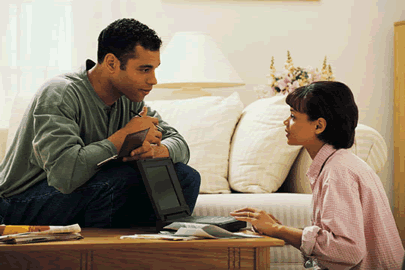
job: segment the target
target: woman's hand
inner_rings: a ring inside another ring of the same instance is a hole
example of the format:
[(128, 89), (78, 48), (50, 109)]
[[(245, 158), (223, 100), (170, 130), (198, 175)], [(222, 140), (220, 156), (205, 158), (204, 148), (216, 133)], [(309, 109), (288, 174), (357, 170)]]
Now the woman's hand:
[(274, 236), (279, 229), (281, 222), (277, 220), (274, 216), (270, 214), (265, 212), (266, 211), (247, 207), (248, 208), (243, 208), (230, 213), (232, 216), (238, 220), (245, 221), (251, 223), (256, 232), (270, 236)]
[(252, 224), (254, 228), (258, 233), (281, 239), (289, 243), (299, 250), (301, 246), (303, 230), (283, 225), (272, 215), (262, 210), (258, 210), (253, 208), (246, 207), (248, 208), (243, 208), (230, 213), (233, 216), (237, 219), (242, 221), (246, 221)]

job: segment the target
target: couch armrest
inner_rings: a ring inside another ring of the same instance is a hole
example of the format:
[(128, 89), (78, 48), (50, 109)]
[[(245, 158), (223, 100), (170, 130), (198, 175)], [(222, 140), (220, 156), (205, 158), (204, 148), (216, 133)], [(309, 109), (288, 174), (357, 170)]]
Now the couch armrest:
[(0, 164), (3, 159), (5, 155), (6, 151), (6, 146), (8, 134), (8, 130), (9, 129), (0, 127)]
[[(388, 149), (385, 141), (379, 132), (372, 128), (363, 124), (358, 124), (356, 130), (355, 143), (350, 150), (364, 161), (377, 173), (381, 171), (386, 163), (388, 158)], [(312, 193), (309, 182), (306, 176), (306, 173), (312, 161), (309, 155), (305, 149), (301, 149), (301, 151), (294, 162), (286, 179), (278, 191), (278, 192), (301, 193)]]
[(299, 153), (290, 170), (290, 171), (282, 185), (278, 191), (279, 192), (298, 193), (311, 194), (312, 192), (309, 181), (306, 176), (307, 171), (312, 162), (312, 160), (307, 151), (302, 147)]
[(362, 159), (377, 173), (381, 172), (388, 159), (388, 148), (385, 141), (380, 133), (374, 129), (370, 127), (365, 125), (359, 124), (356, 129), (356, 133), (355, 142), (351, 149), (353, 153), (354, 153)]

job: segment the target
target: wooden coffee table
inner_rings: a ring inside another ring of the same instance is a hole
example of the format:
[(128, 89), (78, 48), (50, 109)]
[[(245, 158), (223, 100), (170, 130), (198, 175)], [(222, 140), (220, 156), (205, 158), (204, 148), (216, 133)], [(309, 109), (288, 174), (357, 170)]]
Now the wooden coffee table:
[(123, 235), (130, 235), (141, 232), (134, 229), (92, 229), (86, 228), (81, 231), (85, 239), (60, 242), (48, 242), (32, 244), (10, 245), (0, 245), (0, 269), (9, 269), (8, 266), (13, 266), (17, 269), (81, 269), (85, 270), (118, 269), (190, 269), (194, 270), (201, 269), (270, 269), (270, 248), (276, 246), (284, 246), (284, 241), (270, 237), (246, 239), (210, 239), (186, 241), (153, 240), (139, 239), (118, 239)]

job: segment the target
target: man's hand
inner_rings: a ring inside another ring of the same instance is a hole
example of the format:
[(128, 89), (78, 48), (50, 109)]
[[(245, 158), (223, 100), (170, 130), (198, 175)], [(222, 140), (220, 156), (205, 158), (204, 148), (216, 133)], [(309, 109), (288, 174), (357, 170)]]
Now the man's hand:
[(158, 120), (157, 118), (147, 116), (147, 107), (144, 107), (140, 114), (143, 117), (135, 117), (130, 120), (125, 127), (119, 130), (113, 134), (108, 138), (116, 147), (118, 152), (120, 151), (125, 138), (129, 134), (133, 133), (150, 128), (146, 136), (145, 141), (152, 145), (156, 145), (160, 147), (161, 144), (162, 134), (157, 128)]
[(137, 160), (142, 159), (149, 159), (163, 157), (169, 157), (169, 152), (166, 146), (161, 144), (162, 134), (157, 128), (156, 125), (158, 125), (158, 120), (159, 119), (147, 116), (147, 107), (144, 107), (140, 113), (141, 117), (135, 117), (127, 124), (129, 124), (135, 119), (143, 119), (150, 120), (153, 125), (149, 130), (147, 134), (144, 142), (142, 146), (136, 149), (131, 152), (129, 157), (124, 157), (123, 160), (124, 162)]
[(149, 130), (146, 136), (145, 141), (147, 141), (151, 144), (153, 144), (160, 145), (160, 144), (162, 137), (162, 133), (157, 129), (156, 125), (158, 125), (158, 119), (156, 118), (147, 116), (147, 108), (146, 105), (140, 113), (141, 117), (135, 117), (131, 119), (123, 129), (127, 132), (129, 132), (127, 134), (135, 133), (135, 132), (149, 128)]
[(167, 147), (162, 144), (158, 145), (154, 144), (150, 144), (149, 142), (145, 140), (142, 146), (136, 149), (131, 152), (130, 157), (124, 157), (123, 160), (124, 162), (138, 160), (143, 159), (147, 159), (165, 157), (169, 157), (169, 152), (167, 148)]

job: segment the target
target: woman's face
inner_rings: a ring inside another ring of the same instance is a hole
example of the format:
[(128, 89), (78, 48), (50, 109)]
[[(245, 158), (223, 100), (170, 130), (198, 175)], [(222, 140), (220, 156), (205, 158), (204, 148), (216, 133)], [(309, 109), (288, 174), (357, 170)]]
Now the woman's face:
[(290, 107), (290, 115), (284, 122), (287, 140), (288, 145), (301, 145), (303, 146), (312, 145), (316, 142), (320, 142), (316, 135), (317, 121), (309, 121), (307, 114), (296, 111)]

